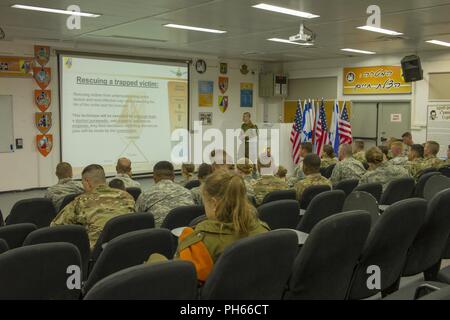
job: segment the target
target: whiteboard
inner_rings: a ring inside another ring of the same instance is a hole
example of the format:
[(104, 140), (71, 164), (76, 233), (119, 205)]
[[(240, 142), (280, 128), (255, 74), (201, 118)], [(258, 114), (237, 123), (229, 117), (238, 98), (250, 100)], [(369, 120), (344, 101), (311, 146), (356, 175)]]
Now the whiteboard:
[(427, 119), (427, 141), (432, 140), (438, 142), (440, 145), (440, 150), (438, 156), (439, 158), (446, 159), (447, 157), (447, 150), (450, 143), (450, 103), (447, 104), (431, 105), (428, 106)]
[(13, 146), (14, 142), (13, 121), (13, 110), (12, 95), (0, 95), (0, 153), (14, 152)]

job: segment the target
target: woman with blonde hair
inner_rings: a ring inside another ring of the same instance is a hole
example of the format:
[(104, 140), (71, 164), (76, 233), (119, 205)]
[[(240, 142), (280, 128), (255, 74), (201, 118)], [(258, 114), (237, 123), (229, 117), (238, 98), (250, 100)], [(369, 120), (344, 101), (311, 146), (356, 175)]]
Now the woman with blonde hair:
[(404, 177), (408, 177), (409, 175), (407, 170), (402, 166), (393, 165), (386, 161), (383, 152), (377, 147), (372, 147), (366, 152), (365, 156), (369, 167), (366, 173), (362, 176), (359, 185), (370, 183), (380, 183), (384, 191), (389, 183), (394, 180)]

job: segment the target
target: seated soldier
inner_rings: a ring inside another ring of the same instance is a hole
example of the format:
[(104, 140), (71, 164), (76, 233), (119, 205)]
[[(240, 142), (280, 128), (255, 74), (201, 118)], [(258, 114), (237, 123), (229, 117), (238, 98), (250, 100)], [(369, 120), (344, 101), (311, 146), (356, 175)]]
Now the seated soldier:
[(300, 201), (303, 193), (306, 188), (315, 185), (325, 185), (332, 186), (330, 180), (324, 177), (320, 173), (320, 163), (321, 161), (319, 156), (315, 154), (308, 154), (305, 158), (303, 162), (303, 170), (305, 174), (305, 178), (296, 183), (295, 187), (296, 195), (297, 200)]
[(285, 167), (281, 166), (279, 166), (275, 175), (277, 177), (285, 181), (286, 181), (287, 173), (287, 169)]
[(236, 173), (242, 177), (246, 186), (248, 196), (254, 196), (254, 191), (253, 186), (256, 182), (256, 179), (254, 179), (252, 174), (253, 170), (253, 163), (247, 158), (242, 158), (237, 161), (236, 166)]
[(362, 177), (360, 181), (359, 185), (370, 183), (380, 183), (382, 186), (382, 190), (384, 191), (389, 183), (394, 180), (404, 177), (408, 177), (409, 175), (408, 171), (402, 166), (390, 164), (388, 161), (384, 160), (384, 156), (381, 150), (377, 147), (373, 147), (366, 152), (366, 158), (369, 165), (369, 169)]
[(332, 146), (328, 144), (323, 146), (323, 152), (321, 158), (321, 168), (326, 168), (333, 164), (336, 164), (338, 161), (334, 152), (334, 150)]
[(312, 151), (313, 145), (309, 142), (305, 142), (300, 144), (300, 159), (299, 164), (295, 166), (293, 176), (289, 177), (287, 181), (289, 188), (293, 188), (297, 182), (304, 178), (304, 174), (302, 169), (303, 167), (303, 160), (305, 156), (313, 152)]
[(408, 170), (409, 174), (417, 180), (418, 177), (421, 170), (423, 161), (424, 149), (422, 145), (418, 144), (414, 144), (410, 146), (408, 156), (408, 160), (404, 167)]
[(190, 190), (187, 189), (173, 182), (175, 177), (173, 164), (167, 161), (159, 161), (153, 168), (153, 178), (155, 182), (155, 185), (151, 186), (148, 191), (141, 193), (136, 202), (136, 212), (148, 212), (153, 214), (155, 219), (155, 226), (159, 227), (167, 215), (172, 209), (183, 206), (194, 205), (194, 202)]
[(352, 147), (350, 144), (342, 144), (339, 148), (339, 161), (333, 170), (330, 180), (333, 185), (345, 180), (355, 179), (360, 180), (366, 170), (361, 162), (353, 158)]
[(403, 156), (403, 143), (399, 141), (396, 141), (392, 143), (390, 149), (392, 157), (389, 161), (391, 164), (396, 165), (405, 165), (408, 160), (407, 157)]
[(287, 190), (288, 186), (286, 182), (279, 178), (274, 176), (271, 163), (263, 163), (260, 161), (258, 161), (258, 165), (261, 176), (255, 183), (253, 186), (253, 189), (255, 194), (256, 204), (260, 205), (267, 194), (273, 191), (280, 190)]
[(440, 144), (435, 141), (428, 141), (425, 143), (424, 150), (424, 159), (422, 163), (421, 170), (427, 169), (430, 168), (435, 168), (437, 169), (441, 167), (444, 163), (444, 161), (436, 157), (439, 152), (440, 148)]
[(116, 176), (110, 179), (110, 181), (114, 179), (119, 179), (123, 181), (125, 186), (125, 188), (130, 188), (132, 187), (137, 188), (141, 188), (140, 183), (136, 181), (135, 181), (131, 178), (132, 174), (131, 161), (127, 158), (121, 158), (117, 160), (116, 168), (116, 172), (117, 172)]
[(364, 142), (365, 141), (360, 141), (360, 140), (358, 141), (354, 141), (353, 148), (353, 158), (361, 162), (362, 163), (366, 162), (364, 147), (365, 149)]
[(195, 178), (194, 173), (195, 169), (195, 165), (191, 163), (183, 163), (181, 167), (181, 175), (182, 177), (179, 183), (181, 186), (185, 186), (188, 182), (194, 180)]
[(66, 162), (62, 162), (57, 165), (56, 170), (56, 175), (58, 178), (58, 183), (55, 185), (48, 188), (44, 197), (50, 199), (53, 203), (58, 212), (65, 196), (72, 194), (78, 194), (84, 192), (83, 186), (81, 182), (74, 181), (72, 178), (73, 174), (72, 168), (70, 164)]
[(126, 191), (125, 184), (123, 180), (117, 179), (112, 179), (108, 184), (109, 187), (114, 189), (118, 189), (121, 190)]
[(190, 190), (195, 204), (198, 205), (203, 205), (202, 199), (201, 196), (201, 186), (204, 182), (207, 177), (212, 173), (212, 168), (211, 164), (203, 163), (199, 166), (198, 171), (198, 179), (200, 182), (200, 186), (196, 187), (195, 187)]
[(106, 223), (112, 218), (121, 215), (134, 212), (134, 207), (135, 203), (133, 197), (125, 191), (110, 188), (106, 185), (106, 181), (104, 169), (100, 165), (92, 164), (83, 169), (82, 176), (82, 182), (86, 192), (78, 197), (64, 208), (55, 218), (52, 222), (51, 226), (59, 225), (76, 224), (82, 225), (86, 228), (89, 238), (91, 250), (93, 248), (98, 238)]

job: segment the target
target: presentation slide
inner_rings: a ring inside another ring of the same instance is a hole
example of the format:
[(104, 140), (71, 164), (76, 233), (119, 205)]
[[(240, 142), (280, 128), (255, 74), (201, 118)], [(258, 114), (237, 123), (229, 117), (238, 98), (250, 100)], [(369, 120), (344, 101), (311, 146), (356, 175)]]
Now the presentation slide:
[(184, 63), (171, 63), (148, 61), (60, 54), (60, 83), (61, 137), (62, 161), (70, 162), (74, 169), (74, 175), (78, 176), (86, 165), (94, 163), (103, 165), (108, 175), (114, 175), (117, 158), (126, 157), (131, 160), (133, 173), (145, 173), (152, 172), (153, 165), (158, 161), (171, 159), (171, 151), (176, 142), (171, 143), (171, 134), (173, 130), (181, 128), (188, 129), (188, 65)]

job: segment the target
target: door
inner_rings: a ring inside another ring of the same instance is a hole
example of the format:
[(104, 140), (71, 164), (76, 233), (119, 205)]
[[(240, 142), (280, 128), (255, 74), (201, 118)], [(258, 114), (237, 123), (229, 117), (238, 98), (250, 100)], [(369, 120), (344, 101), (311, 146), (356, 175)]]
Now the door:
[(351, 114), (352, 134), (354, 140), (360, 140), (364, 141), (365, 145), (365, 150), (377, 144), (378, 136), (378, 128), (377, 124), (378, 120), (378, 104), (375, 102), (352, 102)]
[(8, 95), (0, 96), (0, 153), (13, 152), (13, 142), (14, 138), (13, 125), (13, 111), (12, 96)]
[(411, 126), (411, 107), (410, 102), (383, 102), (379, 104), (379, 122), (378, 135), (380, 138), (379, 144), (381, 142), (381, 138), (385, 138), (388, 139), (392, 137), (401, 139), (402, 134), (410, 130)]

